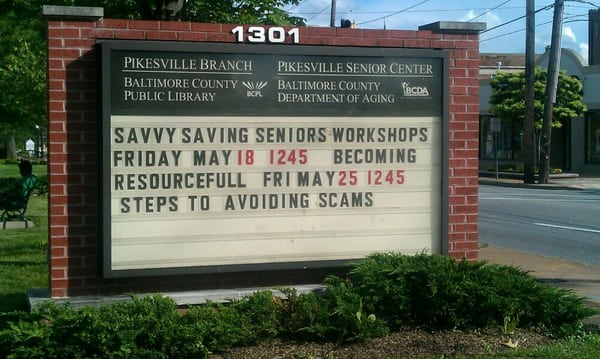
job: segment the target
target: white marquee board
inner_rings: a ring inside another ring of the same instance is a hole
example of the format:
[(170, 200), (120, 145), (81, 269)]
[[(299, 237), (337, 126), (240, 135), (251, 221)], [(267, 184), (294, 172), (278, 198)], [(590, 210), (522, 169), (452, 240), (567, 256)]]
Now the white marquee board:
[(104, 275), (109, 277), (182, 273), (205, 273), (335, 266), (377, 252), (442, 253), (446, 219), (444, 185), (446, 177), (445, 135), (447, 59), (444, 52), (382, 49), (366, 56), (359, 50), (304, 47), (224, 45), (167, 46), (160, 44), (111, 42), (102, 43), (103, 89), (102, 147), (103, 237)]

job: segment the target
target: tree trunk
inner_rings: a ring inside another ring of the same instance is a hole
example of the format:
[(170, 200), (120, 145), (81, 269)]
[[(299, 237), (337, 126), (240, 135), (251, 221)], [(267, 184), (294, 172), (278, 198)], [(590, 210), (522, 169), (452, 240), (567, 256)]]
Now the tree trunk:
[(16, 143), (14, 135), (12, 135), (7, 138), (6, 145), (6, 158), (9, 159), (17, 159), (17, 152)]

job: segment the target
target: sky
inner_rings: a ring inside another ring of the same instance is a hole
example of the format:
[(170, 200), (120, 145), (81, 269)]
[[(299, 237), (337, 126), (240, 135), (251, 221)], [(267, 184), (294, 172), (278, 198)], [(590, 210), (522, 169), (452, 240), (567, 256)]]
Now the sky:
[[(464, 21), (485, 22), (487, 27), (480, 35), (480, 53), (525, 53), (525, 15), (526, 11), (525, 0), (462, 0), (458, 1), (444, 0), (336, 0), (336, 26), (340, 26), (340, 19), (348, 19), (355, 23), (357, 28), (382, 29), (417, 30), (419, 26), (439, 21)], [(561, 46), (578, 52), (587, 62), (588, 54), (588, 11), (600, 8), (600, 0), (565, 0)], [(308, 26), (329, 26), (331, 18), (331, 10), (332, 0), (299, 0), (299, 5), (283, 8), (293, 15), (305, 18)], [(543, 53), (545, 48), (550, 45), (555, 0), (535, 0), (535, 43), (536, 53)]]

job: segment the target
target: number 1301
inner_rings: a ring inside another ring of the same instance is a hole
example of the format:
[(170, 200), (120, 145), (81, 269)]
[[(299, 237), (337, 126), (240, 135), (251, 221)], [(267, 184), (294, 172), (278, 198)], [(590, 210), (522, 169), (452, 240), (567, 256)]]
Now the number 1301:
[(250, 26), (244, 31), (244, 26), (236, 26), (231, 31), (236, 37), (236, 42), (244, 42), (244, 40), (253, 43), (283, 43), (289, 38), (293, 44), (299, 43), (299, 28), (293, 28), (287, 31), (281, 27), (272, 27), (266, 28), (258, 26)]

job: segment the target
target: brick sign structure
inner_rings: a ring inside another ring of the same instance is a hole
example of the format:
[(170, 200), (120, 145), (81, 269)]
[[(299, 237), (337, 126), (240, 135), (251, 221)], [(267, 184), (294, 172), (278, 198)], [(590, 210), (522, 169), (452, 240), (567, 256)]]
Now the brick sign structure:
[(443, 253), (458, 258), (477, 259), (478, 37), (479, 24), (439, 23), (424, 26), (418, 31), (244, 26), (179, 22), (117, 20), (101, 18), (101, 9), (45, 7), (48, 18), (50, 295), (54, 298), (133, 292), (137, 293), (315, 283), (348, 263), (376, 251)]

